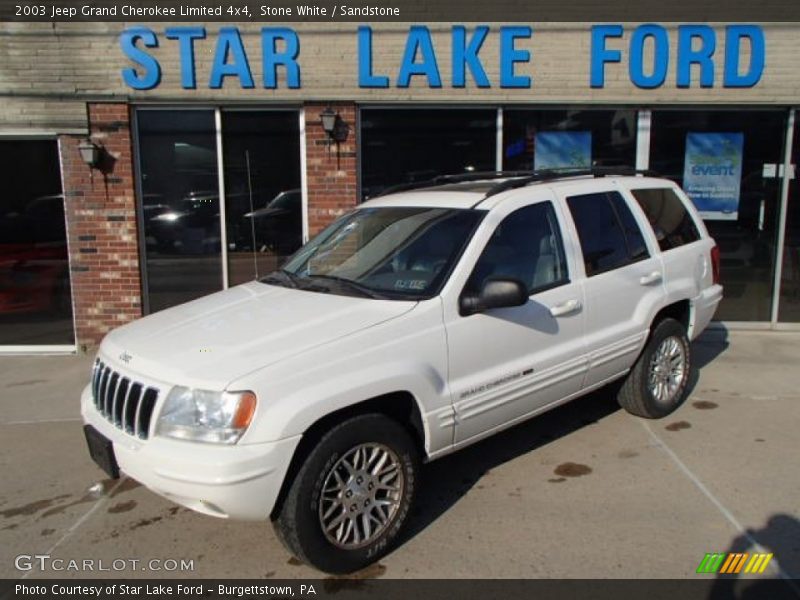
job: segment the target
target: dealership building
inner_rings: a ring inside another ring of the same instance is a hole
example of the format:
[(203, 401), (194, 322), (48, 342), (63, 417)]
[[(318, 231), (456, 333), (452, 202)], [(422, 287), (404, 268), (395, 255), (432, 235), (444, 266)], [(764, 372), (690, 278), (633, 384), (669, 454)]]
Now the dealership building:
[(719, 246), (725, 296), (716, 318), (727, 326), (773, 329), (794, 329), (800, 321), (800, 202), (795, 176), (798, 148), (795, 113), (800, 96), (797, 56), (800, 27), (797, 23), (372, 23), (246, 21), (161, 23), (0, 23), (0, 169), (5, 190), (0, 205), (0, 352), (76, 351), (96, 344), (113, 326), (264, 275), (339, 215), (393, 185), (423, 181), (445, 173), (626, 166), (652, 170), (685, 186)]

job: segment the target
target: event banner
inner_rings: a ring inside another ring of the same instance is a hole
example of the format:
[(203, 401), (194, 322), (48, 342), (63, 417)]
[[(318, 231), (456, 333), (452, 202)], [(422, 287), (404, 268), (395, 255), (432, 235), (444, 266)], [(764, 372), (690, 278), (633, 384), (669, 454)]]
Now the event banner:
[(704, 133), (688, 132), (686, 142), (683, 187), (688, 196), (692, 199), (702, 218), (712, 220), (736, 220), (738, 216), (742, 170), (743, 141), (744, 137), (742, 133)]
[(575, 168), (591, 168), (591, 155), (592, 137), (591, 132), (583, 131), (581, 132), (540, 132), (535, 135), (534, 156), (534, 170), (541, 170)]

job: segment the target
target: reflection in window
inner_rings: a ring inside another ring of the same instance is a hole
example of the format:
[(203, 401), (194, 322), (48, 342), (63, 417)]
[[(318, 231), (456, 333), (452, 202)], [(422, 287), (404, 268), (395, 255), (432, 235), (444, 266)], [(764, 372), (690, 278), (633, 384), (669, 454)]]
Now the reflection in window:
[(4, 186), (3, 200), (0, 204), (0, 345), (72, 345), (74, 340), (70, 280), (65, 226), (64, 201), (61, 185), (57, 142), (50, 140), (16, 140), (0, 142), (0, 177)]
[(361, 111), (361, 130), (362, 198), (367, 199), (394, 185), (428, 180), (438, 175), (464, 173), (476, 171), (494, 171), (495, 165), (496, 112), (492, 110), (398, 109), (369, 109)]
[(699, 240), (700, 236), (694, 221), (681, 200), (674, 191), (668, 188), (632, 189), (631, 191), (646, 215), (654, 231), (661, 250), (669, 250)]
[(533, 110), (505, 109), (503, 117), (503, 170), (523, 170), (601, 166), (631, 166), (635, 165), (637, 128), (635, 111), (626, 109), (612, 110)]
[(602, 192), (568, 197), (567, 202), (577, 230), (587, 276), (594, 276), (626, 265), (647, 258), (648, 254), (641, 232), (624, 200), (617, 192)]
[(295, 252), (302, 244), (302, 197), (300, 187), (299, 117), (295, 111), (224, 111), (222, 117), (224, 172), (226, 203), (226, 224), (229, 271), (229, 284), (234, 285), (255, 279), (278, 268), (285, 258)]
[(195, 110), (140, 110), (138, 114), (143, 224), (144, 230), (149, 311), (153, 312), (182, 303), (221, 289), (222, 283), (216, 143), (213, 111)]
[(488, 278), (512, 278), (521, 281), (532, 294), (568, 282), (566, 262), (558, 224), (551, 202), (544, 202), (519, 209), (505, 218), (497, 227), (478, 260), (467, 284), (467, 290), (473, 293), (479, 292)]

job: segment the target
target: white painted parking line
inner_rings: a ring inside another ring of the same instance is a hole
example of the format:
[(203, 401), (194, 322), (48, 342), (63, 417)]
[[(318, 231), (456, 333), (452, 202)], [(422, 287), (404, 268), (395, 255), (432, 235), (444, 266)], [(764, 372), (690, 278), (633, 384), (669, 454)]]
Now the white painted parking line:
[[(733, 514), (703, 483), (662, 439), (658, 437), (645, 420), (634, 417), (630, 417), (636, 419), (651, 437), (657, 447), (661, 449), (676, 465), (679, 469), (707, 498), (739, 533), (746, 538), (756, 552), (763, 553), (769, 553), (769, 551), (756, 541)], [(796, 594), (800, 595), (800, 589), (794, 581), (781, 567), (776, 557), (770, 563), (770, 568), (788, 584)]]
[[(114, 493), (128, 478), (123, 476), (119, 480), (115, 485), (108, 490), (108, 492), (99, 497), (92, 507), (71, 526), (66, 531), (45, 553), (47, 555), (52, 555), (53, 551), (58, 547), (85, 523), (90, 519), (92, 515), (108, 501), (112, 497)], [(22, 575), (19, 579), (25, 579), (40, 572), (31, 570)]]
[(0, 422), (0, 425), (19, 425), (40, 424), (53, 423), (72, 422), (81, 421), (81, 417), (68, 417), (70, 418), (48, 419), (26, 420)]

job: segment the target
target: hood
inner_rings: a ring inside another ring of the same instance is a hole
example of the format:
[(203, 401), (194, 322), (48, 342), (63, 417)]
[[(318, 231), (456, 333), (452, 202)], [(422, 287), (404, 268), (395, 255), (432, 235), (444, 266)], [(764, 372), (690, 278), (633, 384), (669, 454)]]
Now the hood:
[(251, 282), (145, 317), (114, 330), (105, 337), (100, 349), (103, 359), (126, 372), (137, 373), (166, 383), (220, 390), (233, 380), (253, 371), (400, 316), (414, 308), (416, 302), (380, 300), (291, 289), (255, 282)]

